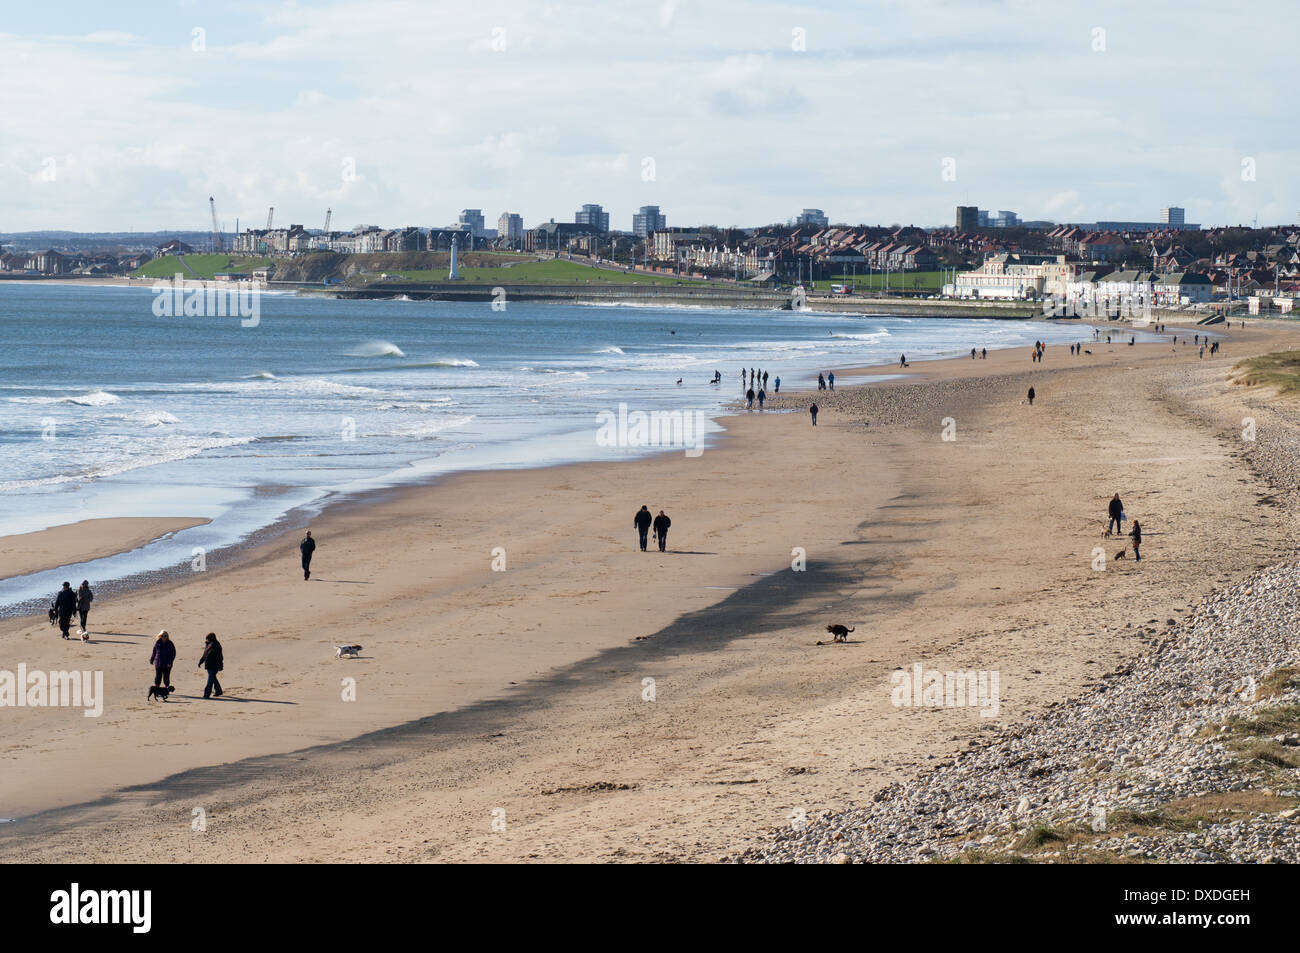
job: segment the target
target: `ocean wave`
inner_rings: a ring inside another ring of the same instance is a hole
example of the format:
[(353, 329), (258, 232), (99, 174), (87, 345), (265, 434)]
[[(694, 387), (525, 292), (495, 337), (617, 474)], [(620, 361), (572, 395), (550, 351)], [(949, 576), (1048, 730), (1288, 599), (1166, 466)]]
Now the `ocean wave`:
[(475, 415), (465, 415), (432, 421), (427, 421), (407, 427), (400, 427), (393, 429), (363, 434), (362, 437), (388, 437), (421, 438), (432, 437), (442, 432), (452, 428), (461, 426), (475, 419)]
[(73, 483), (86, 482), (143, 468), (187, 459), (208, 451), (252, 443), (257, 438), (249, 437), (226, 437), (222, 438), (189, 438), (174, 442), (163, 448), (134, 457), (116, 457), (112, 463), (92, 467), (83, 471), (27, 480), (15, 480), (0, 482), (0, 492), (4, 492)]
[(442, 410), (446, 409), (446, 405), (453, 403), (453, 399), (449, 397), (436, 397), (420, 401), (394, 402), (379, 405), (375, 410), (382, 411), (401, 411), (412, 410), (419, 411)]
[(590, 353), (601, 354), (609, 354), (624, 355), (625, 353), (619, 346), (610, 346), (607, 347), (595, 349)]
[(834, 333), (828, 336), (835, 339), (841, 339), (857, 341), (867, 341), (890, 337), (891, 335), (888, 329), (882, 329), (873, 332), (853, 333)]
[(148, 427), (162, 426), (180, 423), (180, 419), (167, 411), (140, 411), (126, 415), (118, 415), (119, 419), (124, 419)]
[(405, 353), (393, 343), (382, 340), (373, 340), (362, 343), (345, 354), (350, 357), (406, 357)]
[(106, 391), (98, 390), (88, 394), (62, 397), (21, 397), (9, 398), (9, 402), (44, 405), (49, 404), (68, 404), (92, 407), (106, 406), (120, 402), (121, 397)]
[(274, 380), (278, 379), (275, 375), (267, 371), (260, 371), (253, 374), (247, 375), (242, 379), (246, 380)]

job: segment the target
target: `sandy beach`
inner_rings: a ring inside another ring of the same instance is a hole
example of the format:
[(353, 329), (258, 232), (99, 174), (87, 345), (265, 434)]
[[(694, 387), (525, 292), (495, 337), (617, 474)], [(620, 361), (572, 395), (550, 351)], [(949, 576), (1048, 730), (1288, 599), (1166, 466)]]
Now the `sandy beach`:
[[(905, 378), (815, 395), (823, 413), (812, 428), (805, 394), (780, 395), (767, 410), (726, 418), (727, 438), (697, 459), (680, 454), (533, 470), (470, 473), (332, 508), (311, 525), (319, 543), (310, 583), (298, 569), (298, 530), (186, 577), (95, 603), (89, 643), (64, 643), (42, 617), (0, 622), (6, 668), (103, 670), (106, 700), (101, 718), (72, 709), (6, 708), (0, 797), (0, 860), (77, 861), (715, 861), (761, 843), (795, 817), (848, 808), (975, 742), (996, 726), (1032, 721), (1050, 705), (1075, 696), (1142, 651), (1144, 621), (1179, 617), (1206, 596), (1294, 553), (1296, 521), (1269, 503), (1270, 484), (1242, 458), (1241, 418), (1285, 414), (1277, 400), (1224, 382), (1236, 360), (1290, 346), (1291, 327), (1255, 321), (1226, 332), (1223, 354), (1200, 360), (1190, 343), (1129, 345), (1086, 342), (1090, 356), (1053, 345), (1040, 365), (1023, 349), (911, 366)], [(69, 527), (0, 540), (0, 576), (38, 570), (78, 556), (125, 550), (189, 523), (144, 520)], [(910, 708), (891, 705), (891, 672), (915, 665), (1000, 671), (999, 713), (990, 720), (973, 708)], [(1097, 545), (1114, 554), (1124, 543), (1101, 539), (1107, 502), (1116, 491), (1147, 532), (1142, 556), (1094, 568)], [(161, 627), (179, 644), (171, 701), (146, 702), (150, 644)], [(225, 697), (204, 702), (196, 662), (205, 632), (216, 631), (226, 647)], [(667, 553), (636, 551), (631, 518), (642, 502), (673, 517)], [(829, 622), (855, 627), (848, 644), (816, 646)], [(834, 370), (841, 379), (899, 374), (888, 368)], [(335, 660), (333, 644), (362, 644), (360, 660)], [(207, 819), (203, 833), (191, 830), (195, 808)]]

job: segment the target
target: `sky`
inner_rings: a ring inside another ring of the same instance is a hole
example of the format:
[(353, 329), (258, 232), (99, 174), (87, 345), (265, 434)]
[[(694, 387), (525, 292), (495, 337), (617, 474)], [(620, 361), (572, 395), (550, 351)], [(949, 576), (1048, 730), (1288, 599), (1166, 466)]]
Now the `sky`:
[(754, 0), (477, 0), (473, 3), (405, 0), (72, 2), (5, 5), (0, 29), (0, 231), (207, 229), (211, 194), (225, 230), (262, 226), (272, 205), (277, 223), (319, 228), (332, 207), (332, 228), (449, 224), (463, 208), (481, 208), (491, 228), (502, 211), (518, 212), (528, 226), (553, 218), (567, 222), (584, 202), (603, 204), (614, 228), (628, 229), (641, 205), (660, 205), (670, 225), (753, 226), (790, 220), (806, 207), (822, 208), (834, 223), (952, 225), (957, 204), (1011, 210), (1032, 221), (1157, 220), (1161, 207), (1177, 204), (1201, 224), (1294, 224), (1300, 211), (1300, 137), (1290, 76), (1300, 4), (1262, 0), (1253, 4), (986, 0), (823, 0), (813, 3)]

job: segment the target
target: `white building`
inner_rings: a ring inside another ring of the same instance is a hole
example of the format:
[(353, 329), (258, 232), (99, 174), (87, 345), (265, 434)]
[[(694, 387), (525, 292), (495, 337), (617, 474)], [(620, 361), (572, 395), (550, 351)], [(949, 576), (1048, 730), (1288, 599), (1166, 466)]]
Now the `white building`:
[(497, 236), (513, 245), (519, 243), (522, 239), (523, 233), (522, 216), (515, 213), (503, 212), (498, 219)]
[(945, 294), (961, 298), (1028, 300), (1040, 299), (1047, 295), (1066, 296), (1070, 279), (1074, 276), (1074, 266), (1067, 264), (1064, 255), (999, 254), (988, 258), (980, 268), (957, 276), (954, 283), (945, 287)]

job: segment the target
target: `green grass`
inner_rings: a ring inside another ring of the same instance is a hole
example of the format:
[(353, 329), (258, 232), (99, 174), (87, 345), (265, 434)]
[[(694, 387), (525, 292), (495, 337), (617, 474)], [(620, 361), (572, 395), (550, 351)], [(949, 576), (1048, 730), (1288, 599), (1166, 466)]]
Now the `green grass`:
[(1264, 386), (1275, 388), (1280, 394), (1291, 394), (1300, 393), (1300, 351), (1286, 351), (1269, 354), (1239, 362), (1233, 369), (1233, 382), (1253, 387)]
[[(926, 271), (889, 272), (889, 291), (922, 291), (928, 293), (938, 293), (944, 283), (945, 276), (951, 273), (940, 270)], [(830, 293), (830, 284), (843, 284), (855, 287), (856, 292), (873, 291), (879, 292), (885, 290), (885, 276), (877, 271), (869, 275), (859, 272), (854, 276), (851, 272), (823, 279), (819, 278), (814, 282), (816, 293)]]
[[(702, 281), (663, 275), (651, 275), (601, 269), (577, 262), (562, 260), (526, 261), (507, 267), (460, 267), (459, 272), (464, 283), (508, 286), (512, 284), (566, 284), (668, 286), (700, 286), (708, 283)], [(446, 282), (447, 269), (396, 269), (388, 272), (390, 280), (406, 280), (416, 282)]]
[(268, 258), (234, 258), (226, 254), (191, 254), (184, 256), (184, 262), (193, 272), (187, 270), (175, 256), (166, 256), (152, 260), (132, 273), (132, 277), (166, 279), (180, 273), (188, 279), (193, 279), (195, 274), (204, 279), (212, 279), (216, 273), (229, 272), (245, 272), (265, 267), (270, 263)]

